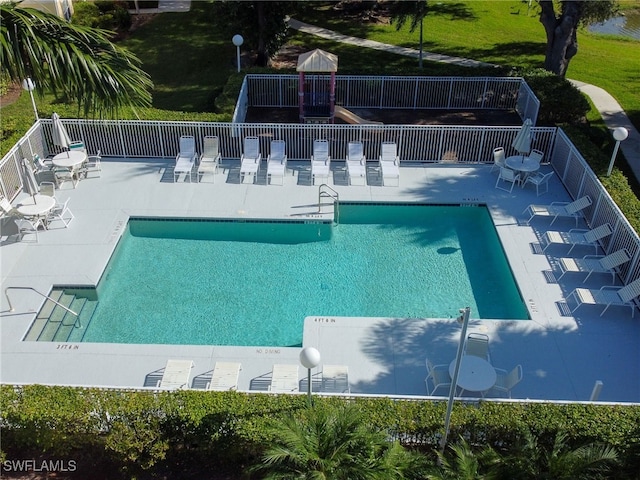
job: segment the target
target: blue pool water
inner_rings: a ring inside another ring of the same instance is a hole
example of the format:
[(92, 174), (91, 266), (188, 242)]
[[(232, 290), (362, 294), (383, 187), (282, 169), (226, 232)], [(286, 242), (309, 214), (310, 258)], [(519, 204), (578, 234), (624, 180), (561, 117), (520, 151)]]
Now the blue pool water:
[(371, 316), (409, 318), (448, 318), (456, 316), (460, 307), (470, 306), (474, 318), (497, 319), (527, 319), (528, 315), (508, 265), (487, 209), (482, 207), (341, 204), (339, 226), (318, 222), (203, 221), (156, 219), (132, 219), (99, 285), (97, 308), (83, 335), (84, 342), (230, 345), (291, 346), (301, 344), (303, 321), (306, 316)]

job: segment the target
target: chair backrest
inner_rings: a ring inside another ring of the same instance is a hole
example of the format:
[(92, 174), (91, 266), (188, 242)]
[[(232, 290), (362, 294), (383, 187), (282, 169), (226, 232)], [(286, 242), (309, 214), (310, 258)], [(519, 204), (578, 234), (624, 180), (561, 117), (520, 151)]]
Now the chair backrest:
[(195, 137), (185, 135), (180, 137), (180, 143), (179, 141), (180, 150), (180, 154), (184, 156), (191, 156), (195, 155)]
[(531, 151), (529, 155), (529, 159), (534, 161), (536, 161), (539, 165), (544, 157), (544, 153), (541, 151), (535, 149)]
[(496, 164), (501, 166), (505, 164), (505, 152), (504, 147), (498, 147), (493, 150), (494, 162)]
[(270, 147), (270, 159), (273, 160), (280, 161), (284, 160), (285, 156), (286, 146), (286, 142), (283, 140), (272, 140)]
[(607, 223), (593, 229), (585, 233), (584, 236), (585, 240), (590, 243), (595, 243), (608, 235), (612, 234), (612, 230), (610, 224)]
[(387, 161), (392, 162), (396, 160), (397, 154), (397, 146), (395, 142), (382, 142), (381, 147), (381, 161)]
[(434, 366), (432, 362), (431, 362), (429, 358), (426, 358), (425, 363), (428, 374), (432, 374), (431, 373), (433, 370)]
[(617, 292), (622, 301), (626, 303), (631, 301), (640, 295), (640, 277), (629, 284), (622, 288)]
[(592, 204), (592, 202), (589, 196), (584, 196), (567, 205), (566, 208), (567, 213), (574, 214), (586, 208)]
[(320, 161), (320, 160), (324, 161), (328, 159), (329, 155), (329, 151), (328, 142), (326, 139), (315, 139), (313, 146), (313, 153), (314, 159)]
[(251, 136), (249, 137), (245, 137), (244, 142), (244, 156), (248, 158), (257, 158), (259, 155), (259, 140), (257, 136)]
[(46, 169), (46, 165), (39, 155), (37, 154), (33, 154), (33, 161), (34, 165), (37, 171), (38, 170)]
[(52, 182), (41, 182), (39, 188), (39, 193), (43, 195), (49, 196), (55, 198), (55, 184)]
[(518, 175), (515, 171), (505, 167), (500, 167), (500, 173), (499, 177), (503, 179), (504, 180), (511, 182), (515, 182)]
[(37, 231), (35, 224), (31, 221), (25, 218), (15, 218), (14, 221), (20, 231)]
[(488, 359), (489, 355), (489, 338), (487, 335), (478, 333), (470, 333), (467, 338), (465, 349), (465, 354), (470, 355), (476, 356), (484, 359)]
[(13, 210), (13, 208), (10, 202), (4, 197), (0, 199), (0, 209), (6, 214), (11, 214)]
[(612, 270), (625, 263), (630, 260), (629, 252), (625, 249), (621, 249), (604, 257), (600, 259), (600, 263), (603, 268), (607, 270)]
[(203, 143), (203, 151), (202, 158), (212, 158), (214, 159), (218, 157), (219, 151), (219, 136), (205, 136)]
[(518, 365), (509, 372), (505, 378), (505, 389), (510, 390), (522, 380), (523, 376), (522, 365)]
[(363, 146), (362, 142), (355, 141), (353, 142), (349, 142), (348, 147), (348, 159), (354, 161), (360, 161), (363, 156)]

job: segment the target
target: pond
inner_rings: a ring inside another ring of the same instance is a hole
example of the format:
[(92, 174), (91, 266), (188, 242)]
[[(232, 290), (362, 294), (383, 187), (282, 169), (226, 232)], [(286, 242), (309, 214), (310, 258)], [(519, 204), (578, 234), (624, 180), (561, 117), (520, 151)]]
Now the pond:
[(623, 16), (614, 17), (604, 22), (593, 24), (588, 27), (589, 32), (624, 36), (640, 40), (640, 11), (629, 11)]

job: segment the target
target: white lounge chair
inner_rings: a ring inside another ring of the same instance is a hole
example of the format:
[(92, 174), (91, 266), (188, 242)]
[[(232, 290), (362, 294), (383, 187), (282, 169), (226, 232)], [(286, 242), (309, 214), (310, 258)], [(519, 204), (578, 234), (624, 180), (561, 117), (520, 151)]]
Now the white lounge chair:
[(282, 140), (272, 140), (270, 144), (270, 152), (267, 161), (267, 183), (273, 183), (274, 178), (280, 177), (281, 181), (280, 185), (284, 185), (284, 179), (286, 171), (287, 162), (286, 147), (286, 142)]
[(505, 152), (504, 147), (498, 147), (493, 150), (493, 158), (494, 160), (490, 172), (493, 172), (494, 169), (499, 169), (506, 166), (505, 160), (506, 160)]
[(630, 260), (629, 252), (624, 248), (605, 256), (587, 256), (578, 259), (574, 258), (559, 258), (559, 266), (562, 273), (558, 279), (559, 280), (567, 273), (587, 273), (583, 283), (594, 273), (610, 273), (612, 276), (612, 283), (615, 283), (615, 277), (619, 267)]
[(168, 360), (164, 369), (162, 377), (158, 383), (158, 388), (169, 389), (179, 389), (188, 387), (191, 370), (193, 366), (193, 362), (189, 360)]
[(552, 244), (560, 244), (571, 245), (568, 254), (577, 246), (593, 246), (597, 254), (599, 245), (599, 241), (613, 233), (610, 225), (608, 223), (599, 226), (592, 230), (578, 229), (572, 229), (567, 232), (553, 231), (547, 231), (542, 238), (543, 252)]
[(259, 145), (259, 140), (257, 136), (250, 136), (244, 138), (244, 146), (243, 153), (241, 157), (241, 164), (240, 171), (241, 183), (243, 183), (246, 176), (250, 176), (254, 182), (260, 167), (262, 157), (261, 156)]
[(636, 305), (635, 300), (640, 294), (640, 277), (629, 284), (623, 287), (605, 286), (598, 290), (594, 289), (577, 288), (567, 296), (567, 302), (571, 297), (576, 301), (576, 305), (571, 311), (573, 314), (582, 304), (601, 305), (605, 306), (600, 315), (601, 316), (605, 313), (610, 306), (629, 306), (632, 311), (632, 317), (634, 316)]
[(489, 345), (489, 339), (488, 335), (474, 332), (468, 334), (465, 346), (465, 354), (479, 357), (489, 362), (490, 362)]
[(216, 362), (213, 371), (211, 380), (208, 385), (208, 390), (219, 391), (237, 390), (239, 374), (241, 368), (241, 364), (236, 362)]
[(271, 382), (269, 388), (269, 392), (282, 393), (296, 392), (299, 390), (298, 375), (298, 365), (294, 364), (273, 364)]
[[(437, 390), (441, 388), (451, 389), (451, 377), (449, 373), (449, 366), (444, 364), (440, 365), (433, 365), (428, 358), (426, 360), (427, 374), (425, 382), (427, 393), (430, 396), (434, 395)], [(433, 387), (434, 388), (430, 388), (430, 381)]]
[(496, 368), (496, 382), (492, 388), (487, 392), (487, 396), (501, 396), (505, 395), (511, 398), (511, 391), (523, 378), (523, 370), (521, 365), (518, 365), (509, 372), (505, 370)]
[(366, 185), (366, 158), (363, 152), (363, 144), (359, 141), (356, 141), (348, 143), (348, 152), (346, 160), (346, 166), (349, 185)]
[(46, 220), (48, 226), (52, 221), (60, 220), (64, 224), (64, 228), (67, 228), (70, 223), (75, 218), (73, 214), (69, 209), (68, 206), (70, 200), (69, 198), (62, 204), (56, 203), (52, 210), (48, 212)]
[(567, 217), (574, 218), (577, 226), (579, 219), (583, 216), (582, 211), (591, 205), (592, 202), (589, 196), (584, 196), (572, 202), (554, 202), (549, 205), (529, 205), (525, 211), (529, 211), (531, 217), (527, 220), (527, 224), (532, 220), (534, 216), (548, 216), (553, 217), (552, 224), (560, 217)]
[[(521, 183), (521, 179), (520, 174), (506, 167), (501, 167), (500, 172), (495, 185), (495, 188), (503, 190), (511, 193), (516, 183)], [(507, 188), (504, 184), (511, 185)]]
[(205, 174), (212, 174), (212, 178), (215, 179), (215, 175), (218, 171), (221, 155), (219, 147), (219, 136), (205, 136), (203, 142), (203, 151), (200, 157), (197, 172), (200, 182)]
[(185, 173), (185, 181), (187, 174), (191, 183), (192, 179), (192, 173), (197, 157), (195, 145), (195, 137), (185, 135), (180, 137), (179, 146), (179, 151), (176, 157), (174, 172), (174, 182), (176, 182), (181, 174)]
[[(536, 192), (537, 196), (548, 192), (548, 183), (552, 176), (553, 176), (554, 172), (551, 172), (544, 174), (540, 172), (535, 172), (535, 173), (528, 175), (526, 179), (522, 185), (523, 189), (529, 183), (536, 187)], [(545, 187), (544, 191), (540, 191), (541, 186)]]
[(316, 178), (323, 178), (328, 181), (330, 170), (330, 163), (331, 159), (329, 153), (329, 147), (327, 139), (318, 139), (314, 140), (313, 149), (313, 153), (311, 159), (311, 168), (312, 184), (315, 184)]
[(399, 166), (400, 162), (397, 153), (397, 146), (395, 142), (382, 142), (381, 147), (381, 153), (379, 159), (379, 166), (382, 183), (383, 186), (387, 186), (389, 181), (394, 180), (395, 186), (399, 186), (400, 171)]
[(348, 377), (348, 367), (341, 365), (323, 365), (322, 372), (322, 382), (321, 391), (325, 392), (342, 393), (350, 393), (350, 389)]

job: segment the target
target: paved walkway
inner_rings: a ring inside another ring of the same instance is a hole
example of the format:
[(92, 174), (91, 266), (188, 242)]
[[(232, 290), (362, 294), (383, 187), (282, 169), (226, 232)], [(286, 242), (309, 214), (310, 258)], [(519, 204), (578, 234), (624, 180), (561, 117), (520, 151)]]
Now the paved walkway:
[[(637, 180), (640, 182), (640, 134), (631, 122), (618, 102), (607, 92), (599, 87), (575, 80), (570, 80), (579, 90), (589, 97), (600, 113), (607, 127), (612, 130), (617, 127), (625, 127), (629, 132), (628, 138), (619, 145), (624, 155)], [(289, 26), (302, 32), (334, 41), (411, 57), (419, 58), (419, 51), (414, 49), (386, 44), (370, 40), (344, 35), (334, 31), (307, 24), (294, 19), (289, 19)], [(496, 66), (493, 64), (458, 57), (454, 57), (428, 52), (423, 52), (423, 59), (427, 61), (446, 63), (470, 67), (489, 66)]]

